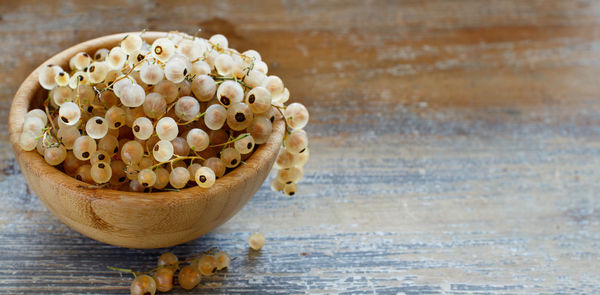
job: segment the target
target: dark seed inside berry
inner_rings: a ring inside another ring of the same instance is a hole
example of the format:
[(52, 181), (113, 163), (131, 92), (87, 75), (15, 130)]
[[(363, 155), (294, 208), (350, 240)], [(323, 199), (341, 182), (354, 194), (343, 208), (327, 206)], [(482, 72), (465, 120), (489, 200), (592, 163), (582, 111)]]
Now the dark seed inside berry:
[(93, 110), (93, 108), (94, 107), (90, 106), (87, 108), (87, 112), (91, 113)]
[(88, 71), (88, 67), (85, 67), (85, 69), (84, 67), (82, 71), (84, 72)]
[(89, 152), (83, 152), (82, 155), (83, 158), (85, 158), (89, 157), (90, 153), (89, 155)]
[(307, 149), (303, 148), (305, 149), (303, 149), (298, 153), (301, 153), (305, 151)]
[(103, 120), (101, 119), (96, 119), (96, 121), (94, 121), (98, 124), (102, 124), (103, 122)]
[(81, 181), (82, 179), (82, 178), (79, 174), (78, 176), (77, 174), (76, 179)]
[(135, 125), (137, 126), (133, 126), (135, 127), (133, 128), (135, 132), (139, 132), (141, 128), (139, 127), (141, 126)]
[(292, 182), (293, 181), (290, 181), (286, 182), (286, 184), (291, 184)]
[(237, 163), (237, 159), (233, 159), (231, 162), (232, 165), (235, 165)]
[(105, 159), (105, 155), (103, 154), (99, 154), (98, 157), (99, 160), (104, 160)]
[(86, 57), (90, 56), (86, 53), (81, 54), (85, 57)]
[(148, 183), (143, 182), (142, 184), (144, 187), (148, 187)]
[(105, 164), (104, 163), (100, 163), (99, 162), (98, 167), (102, 169), (105, 168)]
[(118, 181), (120, 182), (124, 182), (126, 178), (127, 177), (123, 176), (119, 178)]
[(274, 117), (273, 115), (270, 119), (270, 122), (273, 123), (274, 121)]
[(89, 67), (88, 71), (91, 73), (95, 71), (95, 66), (93, 65), (90, 67)]
[[(146, 188), (145, 187), (144, 192), (149, 192), (150, 190), (150, 188)], [(144, 293), (150, 295), (152, 294), (149, 292)]]
[(207, 179), (206, 178), (204, 175), (201, 175), (199, 178), (200, 182), (204, 183)]
[(158, 151), (159, 149), (159, 145), (155, 145), (154, 147), (154, 151)]
[(101, 54), (99, 52), (97, 55), (96, 53), (95, 59), (100, 59), (101, 58)]
[(62, 77), (63, 76), (67, 73), (64, 72), (60, 72), (59, 75), (60, 76)]
[(293, 192), (289, 192), (289, 195), (292, 196), (296, 193), (292, 191)]
[(137, 59), (138, 62), (142, 61), (144, 59), (144, 55), (140, 54), (138, 54)]
[(62, 116), (61, 115), (61, 120), (66, 123), (70, 122), (69, 121), (66, 117)]
[(114, 153), (117, 153), (118, 151), (118, 147), (115, 147), (114, 149)]
[(79, 75), (78, 78), (79, 81), (82, 81), (83, 80), (83, 76), (81, 75)]
[(184, 68), (183, 74), (184, 76), (187, 75), (187, 68)]
[(255, 99), (255, 95), (253, 94), (251, 94), (248, 99), (248, 101), (250, 104), (254, 103)]
[(161, 54), (163, 50), (161, 46), (156, 46), (154, 52), (157, 54)]
[(246, 120), (245, 115), (244, 113), (236, 113), (235, 116), (236, 121), (239, 122), (244, 122)]
[(252, 143), (248, 143), (247, 146), (248, 149), (252, 149), (252, 145), (253, 147)]
[(115, 121), (114, 126), (117, 127), (121, 126), (121, 122), (116, 122)]
[(224, 96), (222, 96), (221, 99), (221, 103), (224, 105), (229, 105), (230, 103), (230, 101), (228, 97)]

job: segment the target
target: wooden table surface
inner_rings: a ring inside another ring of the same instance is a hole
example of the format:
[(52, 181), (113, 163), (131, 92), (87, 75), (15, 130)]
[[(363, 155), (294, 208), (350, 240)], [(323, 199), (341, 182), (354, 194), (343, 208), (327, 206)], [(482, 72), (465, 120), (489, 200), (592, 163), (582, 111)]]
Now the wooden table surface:
[[(230, 293), (461, 294), (600, 294), (600, 2), (592, 0), (568, 1), (475, 0), (403, 1), (225, 1), (203, 3), (196, 1), (106, 1), (102, 4), (87, 4), (82, 1), (19, 1), (0, 1), (0, 138), (0, 292), (14, 294), (127, 294), (130, 277), (105, 269), (108, 265), (148, 270), (162, 250), (137, 250), (112, 247), (84, 237), (59, 222), (29, 190), (15, 162), (8, 139), (7, 116), (12, 97), (27, 74), (48, 57), (73, 44), (105, 34), (143, 29), (193, 32), (201, 27), (203, 36), (224, 32), (234, 48), (259, 50), (273, 73), (283, 78), (294, 99), (306, 104), (311, 112), (310, 133), (311, 158), (297, 197), (289, 198), (270, 191), (266, 184), (237, 216), (213, 232), (193, 242), (168, 249), (183, 257), (216, 245), (236, 257), (229, 272), (207, 280), (191, 293), (178, 288), (170, 294)], [(250, 231), (264, 232), (268, 242), (260, 253), (248, 252), (246, 241)]]

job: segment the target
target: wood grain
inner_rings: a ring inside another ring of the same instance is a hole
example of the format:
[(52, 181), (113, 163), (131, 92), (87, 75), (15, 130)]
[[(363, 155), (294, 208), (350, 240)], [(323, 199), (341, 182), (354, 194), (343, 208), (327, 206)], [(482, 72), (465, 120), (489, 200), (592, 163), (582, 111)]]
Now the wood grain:
[[(192, 293), (224, 293), (465, 294), (600, 294), (600, 183), (600, 83), (600, 2), (589, 0), (567, 1), (470, 0), (442, 1), (221, 1), (129, 2), (107, 0), (101, 5), (72, 1), (56, 3), (26, 1), (0, 3), (0, 85), (0, 116), (7, 116), (10, 102), (20, 82), (42, 61), (70, 45), (105, 34), (142, 29), (194, 31), (201, 26), (204, 37), (216, 32), (225, 32), (234, 48), (258, 50), (269, 64), (270, 72), (282, 77), (294, 100), (304, 102), (312, 113), (309, 127), (311, 156), (297, 197), (289, 198), (270, 192), (266, 184), (239, 214), (213, 232), (193, 242), (170, 249), (184, 257), (216, 245), (237, 257), (228, 273), (207, 280)], [(107, 265), (140, 269), (151, 267), (161, 250), (130, 250), (104, 245), (74, 233), (52, 216), (28, 189), (14, 161), (6, 128), (0, 128), (0, 186), (2, 205), (0, 209), (0, 292), (11, 294), (126, 294), (129, 278), (105, 269)], [(265, 232), (267, 244), (260, 253), (247, 252), (246, 239), (252, 230)], [(188, 294), (180, 289), (171, 294)]]

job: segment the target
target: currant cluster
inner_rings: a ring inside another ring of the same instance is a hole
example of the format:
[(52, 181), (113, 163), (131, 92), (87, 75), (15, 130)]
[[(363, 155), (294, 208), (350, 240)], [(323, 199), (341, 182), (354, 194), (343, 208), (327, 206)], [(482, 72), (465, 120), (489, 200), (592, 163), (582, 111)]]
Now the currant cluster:
[[(145, 295), (149, 294), (154, 295), (156, 291), (163, 292), (167, 292), (173, 289), (175, 275), (177, 275), (177, 281), (179, 285), (186, 290), (190, 290), (196, 287), (200, 282), (203, 276), (208, 277), (213, 275), (218, 271), (229, 268), (231, 261), (231, 257), (225, 252), (211, 249), (196, 257), (180, 261), (177, 256), (170, 252), (163, 253), (158, 260), (157, 266), (149, 271), (145, 272), (136, 272), (130, 269), (125, 269), (113, 267), (109, 267), (109, 269), (133, 274), (134, 278), (130, 286), (130, 293), (133, 295)], [(184, 264), (188, 265), (182, 266)]]
[(91, 55), (83, 51), (71, 57), (68, 71), (57, 65), (44, 65), (39, 74), (39, 84), (49, 92), (43, 108), (31, 110), (25, 117), (19, 144), (26, 151), (37, 150), (49, 165), (59, 166), (66, 173), (95, 187), (109, 187), (117, 189), (135, 191), (177, 190), (194, 183), (203, 188), (210, 188), (219, 177), (243, 163), (259, 145), (265, 143), (272, 132), (272, 122), (279, 111), (286, 120), (286, 132), (282, 150), (277, 160), (278, 174), (271, 188), (294, 196), (309, 154), (307, 134), (303, 129), (309, 118), (308, 110), (301, 104), (295, 102), (285, 107), (290, 95), (280, 78), (274, 75), (267, 75), (268, 67), (256, 50), (248, 50), (241, 53), (229, 47), (227, 37), (218, 34), (206, 39), (174, 31), (150, 44), (143, 40), (143, 33), (127, 35), (117, 47), (100, 49)]

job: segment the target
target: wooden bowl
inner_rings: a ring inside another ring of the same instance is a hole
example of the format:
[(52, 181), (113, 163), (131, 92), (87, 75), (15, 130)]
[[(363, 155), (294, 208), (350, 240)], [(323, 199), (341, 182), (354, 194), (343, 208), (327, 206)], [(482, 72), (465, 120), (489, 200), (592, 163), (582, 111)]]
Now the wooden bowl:
[[(9, 126), (10, 138), (15, 156), (28, 184), (50, 211), (71, 228), (93, 239), (117, 246), (135, 248), (157, 248), (177, 245), (197, 238), (227, 221), (243, 207), (257, 191), (270, 171), (280, 148), (285, 126), (281, 116), (277, 117), (273, 124), (273, 133), (265, 144), (260, 145), (246, 162), (221, 178), (209, 189), (194, 187), (175, 192), (140, 193), (103, 189), (92, 190), (80, 187), (86, 184), (71, 177), (54, 167), (47, 164), (35, 150), (30, 152), (24, 151), (18, 146), (18, 139), (22, 130), (23, 118), (32, 105), (38, 108), (48, 92), (38, 84), (38, 74), (41, 67), (50, 64), (57, 64), (67, 69), (70, 57), (82, 51), (92, 54), (99, 48), (110, 48), (118, 44), (127, 33), (106, 36), (81, 43), (59, 53), (48, 60), (30, 74), (19, 88), (13, 100), (9, 117)], [(143, 38), (149, 42), (167, 35), (165, 32), (145, 32)]]

